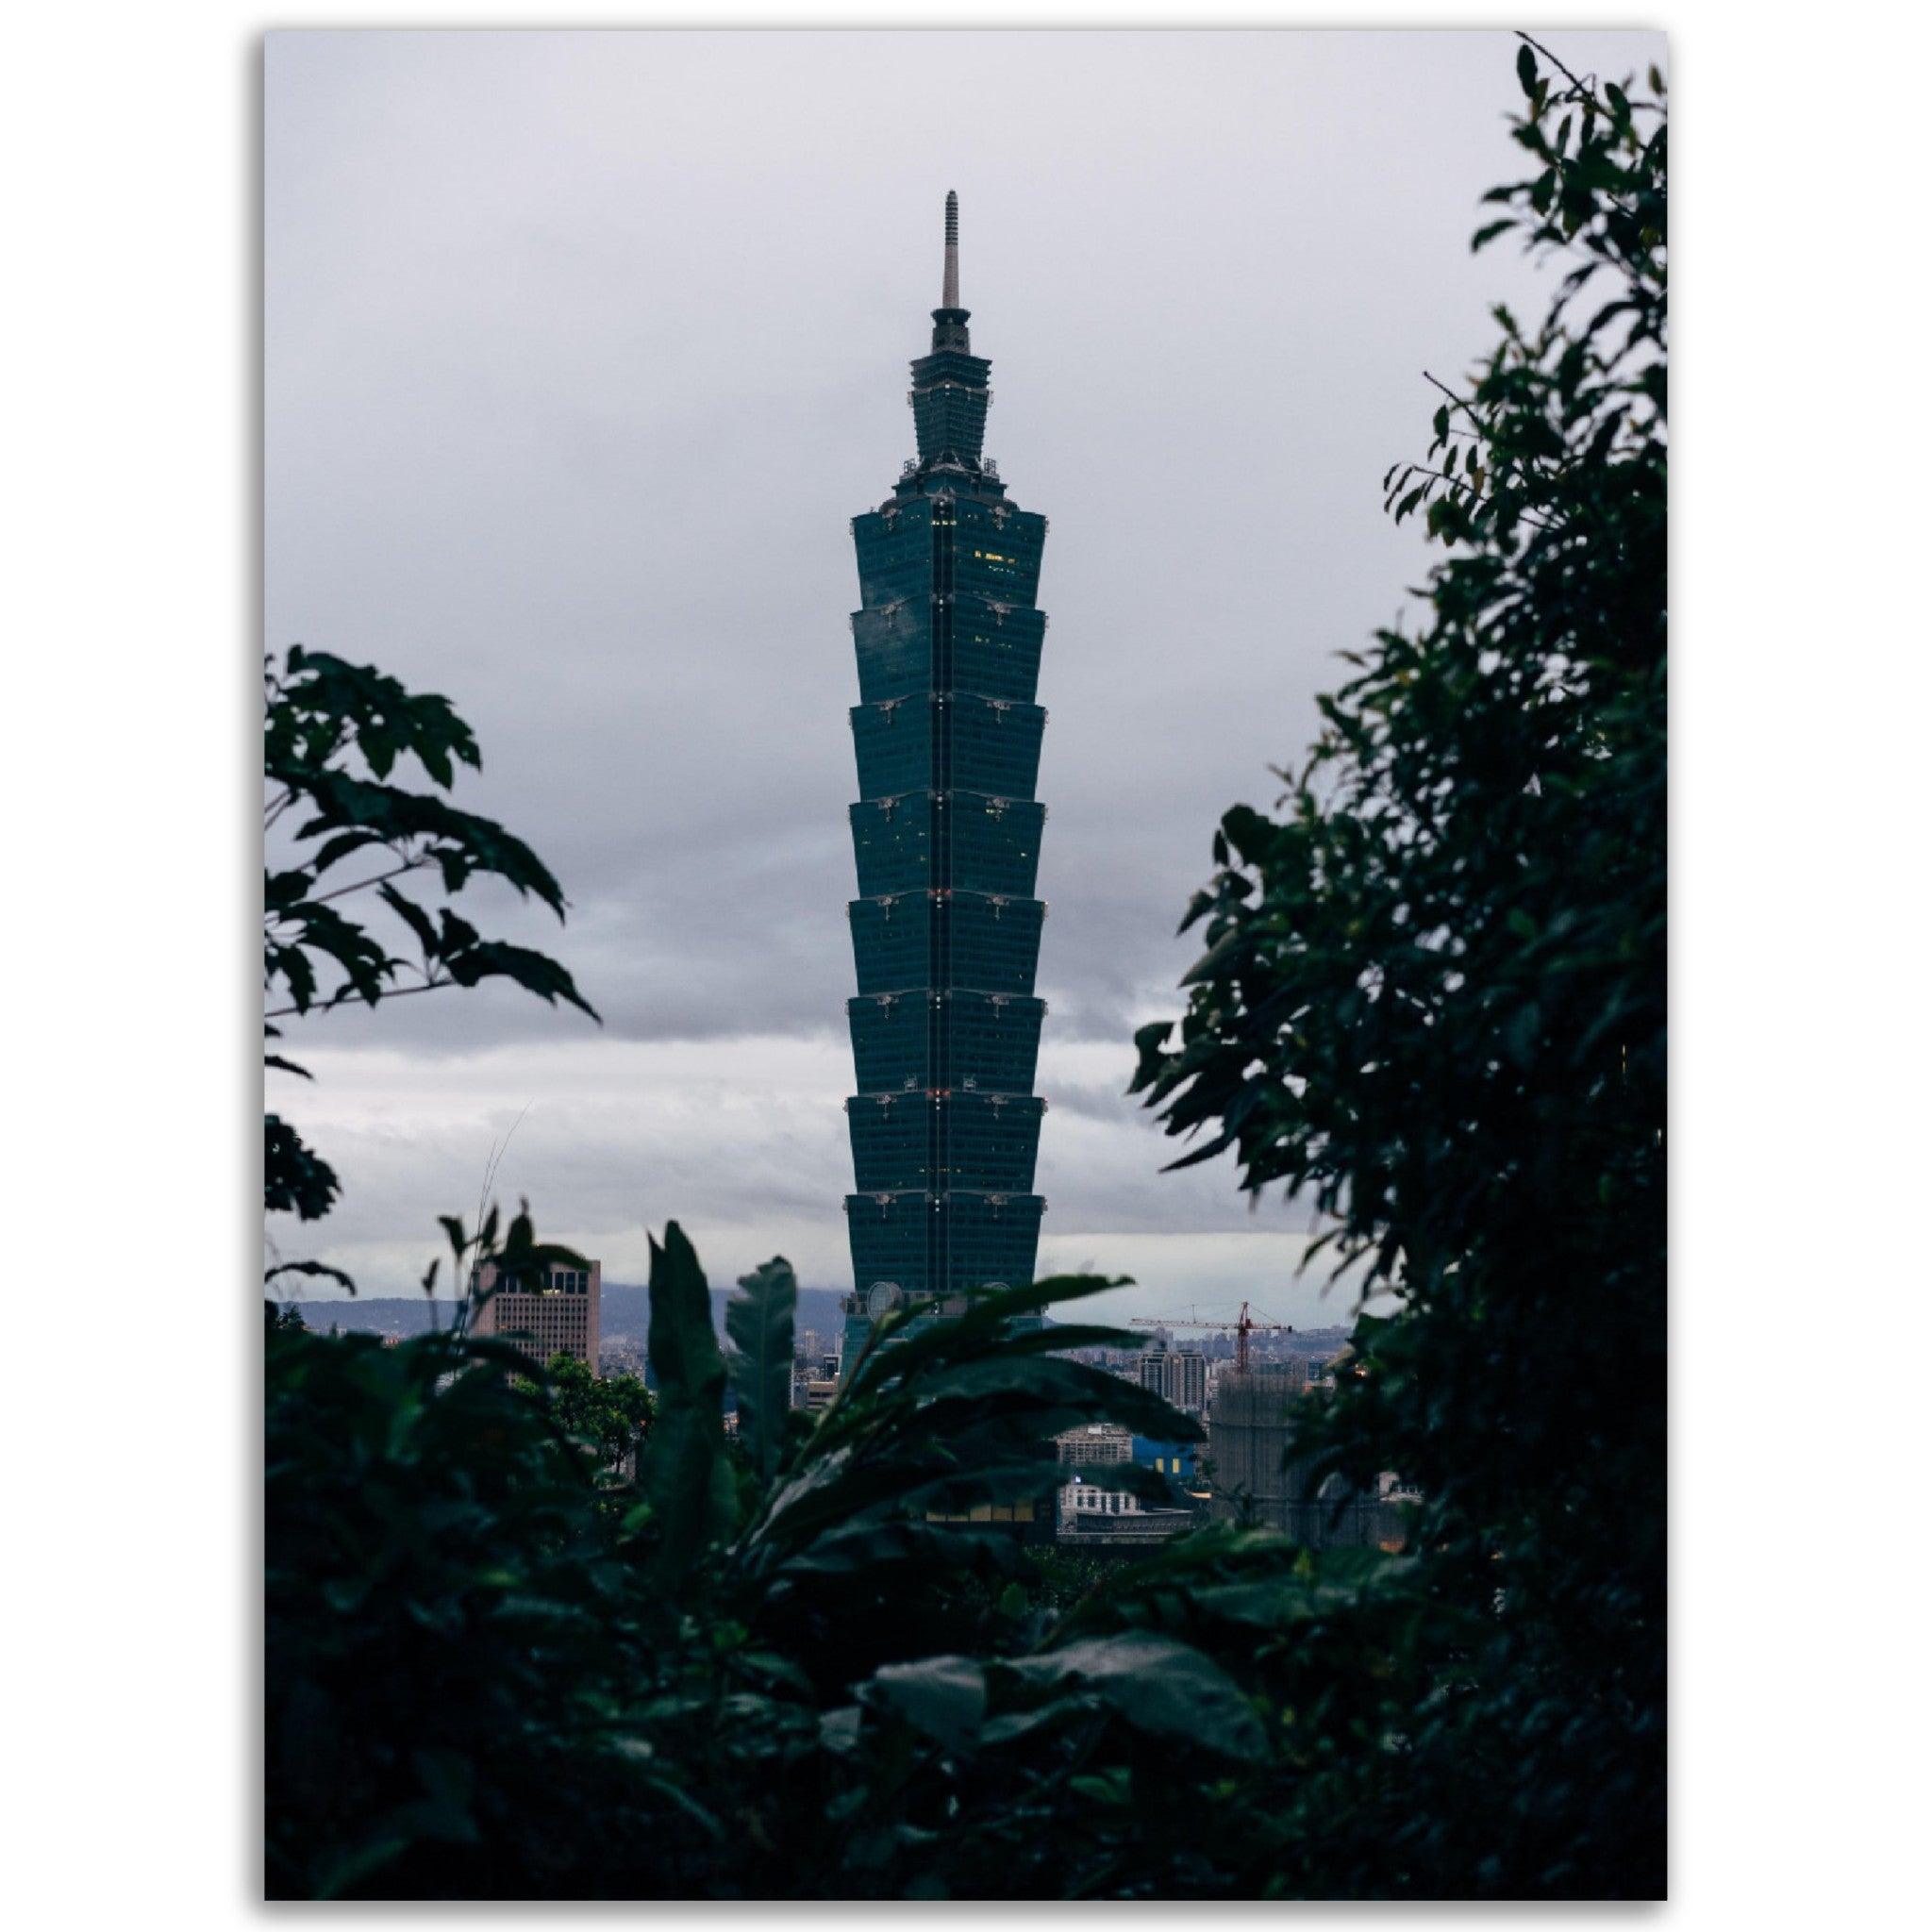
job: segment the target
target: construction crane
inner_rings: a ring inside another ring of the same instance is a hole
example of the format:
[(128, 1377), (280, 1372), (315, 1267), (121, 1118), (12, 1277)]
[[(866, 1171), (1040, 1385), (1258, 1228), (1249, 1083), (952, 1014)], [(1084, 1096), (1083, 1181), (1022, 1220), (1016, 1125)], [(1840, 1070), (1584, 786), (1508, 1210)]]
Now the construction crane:
[(1294, 1332), (1291, 1324), (1252, 1319), (1249, 1303), (1243, 1300), (1238, 1318), (1221, 1321), (1188, 1318), (1130, 1318), (1131, 1324), (1158, 1328), (1188, 1327), (1224, 1331), (1232, 1328), (1236, 1335), (1236, 1373), (1245, 1374), (1249, 1368), (1248, 1336), (1253, 1332), (1277, 1332), (1287, 1334)]

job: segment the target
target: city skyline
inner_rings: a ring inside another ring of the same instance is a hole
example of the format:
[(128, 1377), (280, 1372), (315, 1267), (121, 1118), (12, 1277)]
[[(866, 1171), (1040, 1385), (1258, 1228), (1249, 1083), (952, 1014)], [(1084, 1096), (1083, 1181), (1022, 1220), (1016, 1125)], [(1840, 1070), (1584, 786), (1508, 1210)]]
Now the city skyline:
[[(1455, 372), (1489, 334), (1488, 302), (1535, 278), (1507, 253), (1467, 254), (1510, 91), (1507, 35), (1201, 35), (1182, 71), (1151, 36), (1014, 35), (767, 35), (721, 49), (706, 35), (273, 35), (267, 54), (267, 615), (270, 641), (333, 650), (448, 694), (478, 729), (486, 770), (458, 795), (530, 838), (572, 897), (572, 923), (501, 921), (569, 961), (605, 1028), (495, 988), (304, 1026), (302, 1118), (345, 1181), (328, 1248), (370, 1293), (408, 1293), (438, 1245), (434, 1215), (471, 1208), (490, 1151), (508, 1138), (497, 1191), (627, 1281), (643, 1279), (646, 1225), (680, 1218), (721, 1285), (779, 1251), (815, 1286), (845, 1282), (846, 1095), (850, 769), (835, 715), (853, 691), (843, 525), (904, 432), (892, 368), (924, 305), (934, 205), (956, 181), (974, 217), (973, 291), (1008, 345), (999, 455), (1056, 513), (1052, 600), (1065, 611), (1040, 697), (1056, 715), (1041, 781), (1056, 808), (1038, 889), (1055, 908), (1040, 990), (1054, 1010), (1036, 1084), (1054, 1105), (1036, 1185), (1053, 1199), (1040, 1266), (1131, 1273), (1143, 1284), (1107, 1314), (1256, 1305), (1298, 1323), (1345, 1319), (1345, 1302), (1294, 1280), (1304, 1219), (1272, 1200), (1252, 1217), (1224, 1162), (1161, 1176), (1174, 1152), (1125, 1093), (1136, 1023), (1178, 1012), (1193, 943), (1173, 936), (1226, 806), (1268, 803), (1318, 726), (1313, 699), (1424, 569), (1421, 542), (1380, 514), (1380, 465), (1421, 450), (1432, 403), (1422, 371)], [(1645, 37), (1569, 33), (1552, 46), (1607, 74), (1643, 58)], [(1405, 119), (1433, 131), (1394, 152), (1374, 130)]]

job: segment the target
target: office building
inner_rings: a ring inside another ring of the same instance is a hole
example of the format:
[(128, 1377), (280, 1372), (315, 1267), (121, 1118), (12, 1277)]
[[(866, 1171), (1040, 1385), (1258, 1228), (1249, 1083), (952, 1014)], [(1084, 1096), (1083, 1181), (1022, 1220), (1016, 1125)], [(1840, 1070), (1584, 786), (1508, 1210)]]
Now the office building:
[(591, 1260), (586, 1269), (550, 1267), (541, 1289), (521, 1285), (497, 1291), (497, 1264), (489, 1261), (472, 1275), (475, 1301), (470, 1326), (473, 1335), (500, 1337), (538, 1362), (547, 1362), (555, 1354), (570, 1355), (601, 1374), (601, 1262)]

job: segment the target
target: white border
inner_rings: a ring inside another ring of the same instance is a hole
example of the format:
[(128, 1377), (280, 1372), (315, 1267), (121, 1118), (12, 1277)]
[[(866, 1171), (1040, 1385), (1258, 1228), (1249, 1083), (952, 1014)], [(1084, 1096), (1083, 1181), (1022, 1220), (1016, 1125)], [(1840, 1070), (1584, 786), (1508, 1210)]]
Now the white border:
[[(1910, 1216), (1923, 1191), (1927, 1024), (1921, 975), (1926, 634), (1916, 500), (1923, 446), (1923, 23), (1903, 11), (1680, 3), (1658, 18), (1546, 3), (1529, 25), (1665, 25), (1674, 37), (1678, 254), (1675, 758), (1674, 1918), (1714, 1924), (1903, 1924), (1924, 1908), (1916, 1859), (1925, 1679), (1915, 1511), (1927, 1263)], [(254, 1871), (251, 1114), (250, 1003), (250, 658), (257, 647), (254, 308), (259, 11), (219, 5), (42, 9), (11, 28), (0, 130), (9, 198), (6, 615), (11, 876), (8, 1136), (16, 1345), (8, 1408), (18, 1696), (15, 1896), (25, 1924), (111, 1923), (184, 1909), (205, 1926), (253, 1917)], [(1133, 8), (984, 5), (919, 25), (1163, 24)], [(424, 4), (408, 25), (521, 25), (505, 8)], [(1318, 25), (1473, 25), (1466, 9), (1412, 4), (1394, 19)], [(392, 25), (363, 8), (310, 5), (287, 25)], [(1270, 10), (1221, 5), (1211, 25), (1276, 25)], [(805, 25), (816, 8), (771, 4), (741, 18)], [(579, 6), (570, 24), (635, 24), (623, 8)], [(843, 6), (837, 25), (892, 25), (884, 8)], [(732, 25), (689, 9), (661, 24)]]

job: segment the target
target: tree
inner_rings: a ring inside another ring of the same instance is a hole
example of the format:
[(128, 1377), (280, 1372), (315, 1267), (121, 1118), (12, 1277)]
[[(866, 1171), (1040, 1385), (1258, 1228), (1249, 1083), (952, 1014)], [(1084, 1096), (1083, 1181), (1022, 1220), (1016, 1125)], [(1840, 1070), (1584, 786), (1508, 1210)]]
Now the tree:
[[(565, 967), (536, 950), (488, 938), (448, 906), (425, 903), (424, 884), (447, 902), (478, 876), (494, 876), (564, 918), (565, 900), (555, 878), (528, 846), (493, 821), (459, 809), (437, 793), (451, 791), (458, 764), (480, 770), (481, 755), (470, 728), (441, 695), (412, 693), (381, 671), (294, 645), (280, 667), (270, 658), (264, 673), (265, 869), (263, 951), (266, 1036), (275, 1041), (287, 1018), (504, 977), (555, 1005), (559, 999), (596, 1018)], [(264, 1209), (315, 1221), (327, 1213), (341, 1191), (335, 1172), (279, 1114), (264, 1116)], [(308, 1273), (354, 1285), (340, 1270), (308, 1261), (281, 1264), (268, 1274)], [(410, 790), (392, 776), (405, 759), (414, 759), (435, 790)], [(271, 1050), (266, 1067), (308, 1078), (307, 1069)], [(374, 923), (368, 900), (353, 913), (343, 904), (364, 893), (385, 910)]]
[[(1525, 38), (1517, 64), (1526, 106), (1513, 136), (1534, 171), (1487, 197), (1504, 211), (1475, 234), (1478, 248), (1509, 232), (1567, 268), (1541, 324), (1527, 329), (1499, 307), (1500, 341), (1465, 386), (1441, 391), (1427, 458), (1389, 472), (1388, 507), (1442, 546), (1417, 631), (1383, 630), (1322, 710), (1325, 730), (1273, 816), (1238, 805), (1213, 841), (1220, 871), (1182, 922), (1206, 930), (1186, 1017), (1142, 1029), (1136, 1082), (1172, 1134), (1208, 1134), (1176, 1167), (1234, 1150), (1245, 1190), (1303, 1195), (1326, 1218), (1325, 1245), (1399, 1300), (1395, 1315), (1358, 1321), (1351, 1367), (1304, 1444), (1355, 1481), (1397, 1468), (1425, 1492), (1416, 1537), (1433, 1592), (1478, 1620), (1404, 1730), (1407, 1818), (1367, 1812), (1397, 1848), (1425, 1828), (1435, 1894), (1660, 1895), (1663, 1838), (1667, 307), (1664, 84), (1653, 72), (1648, 98), (1574, 75)], [(1481, 1788), (1481, 1816), (1457, 1799)]]
[[(1051, 1808), (1083, 1763), (1103, 1774), (1122, 1755), (1158, 1754), (1164, 1774), (1215, 1774), (1267, 1752), (1259, 1723), (1230, 1672), (1178, 1636), (1086, 1624), (1067, 1646), (1012, 1587), (1028, 1572), (1023, 1547), (974, 1510), (1045, 1500), (1063, 1477), (1051, 1436), (1082, 1420), (1111, 1420), (1169, 1440), (1197, 1431), (1152, 1392), (1056, 1352), (1138, 1338), (1092, 1325), (1020, 1329), (1042, 1307), (1121, 1285), (1102, 1278), (1052, 1281), (987, 1297), (959, 1321), (920, 1323), (927, 1304), (896, 1309), (808, 1433), (779, 1433), (770, 1413), (775, 1465), (735, 1480), (720, 1415), (727, 1377), (696, 1252), (675, 1223), (652, 1245), (652, 1348), (661, 1404), (641, 1449), (637, 1502), (611, 1510), (553, 1394), (510, 1344), (441, 1330), (388, 1347), (369, 1335), (326, 1339), (277, 1326), (269, 1333), (266, 1633), (270, 1892), (284, 1896), (600, 1897), (887, 1896), (1033, 1886), (1068, 1847)], [(778, 1259), (746, 1277), (731, 1331), (769, 1333), (771, 1358), (790, 1357), (790, 1270)], [(742, 1409), (768, 1351), (741, 1346), (732, 1358)], [(986, 1853), (1014, 1832), (1027, 1848), (1006, 1873)], [(951, 1810), (957, 1845), (933, 1828)]]
[(590, 1443), (598, 1471), (618, 1470), (647, 1436), (656, 1406), (644, 1381), (631, 1373), (600, 1377), (589, 1365), (567, 1354), (559, 1353), (549, 1357), (544, 1377), (556, 1415), (569, 1434)]

